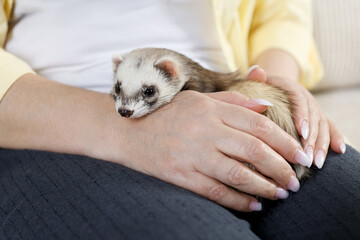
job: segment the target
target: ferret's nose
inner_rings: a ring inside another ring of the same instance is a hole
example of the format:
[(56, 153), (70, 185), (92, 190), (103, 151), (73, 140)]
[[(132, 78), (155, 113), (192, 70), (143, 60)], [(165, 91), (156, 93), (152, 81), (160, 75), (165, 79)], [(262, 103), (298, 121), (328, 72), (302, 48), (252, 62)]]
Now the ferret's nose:
[(118, 113), (123, 117), (127, 117), (128, 118), (132, 115), (134, 111), (132, 111), (125, 109), (118, 109)]

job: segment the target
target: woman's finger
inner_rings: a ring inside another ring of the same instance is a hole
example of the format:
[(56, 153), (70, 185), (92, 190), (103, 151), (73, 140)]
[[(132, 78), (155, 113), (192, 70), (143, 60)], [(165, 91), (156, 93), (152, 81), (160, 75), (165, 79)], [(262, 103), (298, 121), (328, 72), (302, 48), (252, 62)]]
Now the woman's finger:
[(304, 93), (304, 91), (300, 90), (302, 91), (295, 92), (295, 91), (291, 92), (291, 96), (290, 97), (293, 104), (293, 116), (295, 127), (297, 131), (302, 138), (302, 139), (307, 140), (309, 136), (310, 132), (310, 124), (311, 126), (309, 113), (310, 111), (309, 106), (308, 99)]
[(257, 65), (255, 65), (250, 68), (246, 77), (244, 79), (251, 80), (262, 82), (266, 82), (267, 80), (267, 75), (265, 71), (259, 66)]
[(259, 99), (254, 100), (247, 97), (238, 92), (233, 91), (229, 92), (229, 91), (224, 92), (206, 93), (204, 94), (214, 99), (231, 104), (232, 104), (244, 107), (252, 110), (259, 113), (263, 113), (267, 108), (268, 106), (272, 106), (272, 104), (265, 100), (261, 101), (259, 101)]
[(269, 77), (268, 82), (272, 85), (279, 87), (287, 91), (290, 95), (291, 102), (293, 103), (293, 113), (294, 123), (298, 133), (305, 140), (308, 138), (310, 130), (309, 121), (309, 106), (308, 99), (306, 95), (307, 90), (303, 88), (300, 84), (289, 81), (286, 81), (280, 78), (276, 77)]
[(315, 152), (314, 162), (316, 166), (320, 169), (323, 167), (327, 154), (330, 142), (330, 138), (329, 127), (327, 119), (325, 117), (321, 117), (320, 121), (319, 122), (319, 127), (318, 140), (317, 138), (314, 154)]
[(222, 105), (221, 114), (219, 117), (226, 125), (234, 129), (244, 132), (257, 138), (269, 146), (286, 159), (286, 160), (295, 164), (300, 164), (304, 166), (308, 166), (311, 165), (311, 161), (302, 149), (302, 148), (298, 142), (272, 121), (264, 116), (256, 113), (245, 108), (239, 108), (235, 109), (225, 104)]
[(338, 153), (345, 153), (346, 149), (346, 145), (345, 145), (343, 136), (335, 124), (332, 120), (328, 119), (329, 128), (330, 132), (330, 145), (332, 150)]
[[(277, 153), (267, 145), (260, 140), (248, 134), (236, 131), (229, 127), (224, 127), (225, 137), (217, 139), (214, 146), (229, 157), (248, 163), (255, 167), (263, 175), (268, 176), (284, 188), (294, 191), (298, 191), (298, 184), (294, 187), (292, 177), (295, 176), (295, 173), (289, 164)], [(243, 176), (248, 180), (250, 174), (253, 181), (249, 181), (262, 190), (265, 198), (273, 198), (276, 190), (276, 185), (263, 184), (263, 179), (259, 179), (244, 170), (248, 176)], [(246, 187), (246, 180), (245, 183), (240, 190), (244, 191)], [(249, 193), (256, 194), (251, 189)], [(244, 169), (237, 169), (240, 171)], [(268, 191), (264, 188), (267, 187)], [(258, 195), (262, 194), (256, 193)]]
[(302, 143), (306, 154), (308, 155), (312, 162), (313, 162), (314, 156), (315, 145), (318, 138), (319, 130), (319, 125), (320, 115), (319, 111), (320, 111), (317, 107), (316, 103), (312, 103), (313, 108), (310, 109), (309, 116), (309, 123), (310, 121), (309, 128), (309, 136), (306, 140), (302, 138)]
[(190, 172), (185, 175), (187, 180), (184, 185), (180, 184), (180, 187), (182, 187), (198, 194), (225, 207), (244, 212), (259, 211), (262, 209), (261, 203), (260, 203), (253, 197), (247, 194), (239, 192), (227, 186), (216, 180), (201, 173), (197, 172)]
[(213, 156), (209, 159), (208, 164), (202, 164), (198, 166), (197, 165), (197, 169), (208, 176), (218, 180), (223, 183), (227, 185), (249, 194), (254, 195), (273, 200), (278, 198), (284, 199), (288, 197), (288, 192), (283, 188), (279, 187), (272, 181), (240, 162), (224, 155), (221, 156)]

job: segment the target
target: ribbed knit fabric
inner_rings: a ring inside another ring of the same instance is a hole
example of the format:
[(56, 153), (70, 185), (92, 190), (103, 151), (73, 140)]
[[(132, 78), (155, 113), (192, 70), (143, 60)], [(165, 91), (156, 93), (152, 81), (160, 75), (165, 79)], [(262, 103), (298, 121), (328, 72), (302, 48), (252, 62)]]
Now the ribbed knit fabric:
[(300, 190), (294, 194), (290, 194), (288, 199), (280, 201), (265, 201), (267, 211), (262, 212), (255, 217), (251, 216), (252, 224), (254, 230), (262, 239), (307, 240), (313, 239), (320, 240), (343, 240), (347, 239), (351, 240), (360, 239), (360, 154), (348, 145), (346, 154), (342, 155), (330, 152), (322, 169), (318, 171), (316, 167), (312, 167), (312, 176), (308, 179), (302, 182)]
[(33, 151), (22, 151), (0, 150), (0, 218), (1, 228), (0, 239), (30, 239), (39, 240), (62, 239), (66, 240), (77, 239), (103, 239), (107, 240), (118, 239), (152, 239), (156, 240), (167, 239), (258, 239), (250, 230), (249, 224), (245, 221), (237, 218), (228, 211), (218, 205), (195, 194), (153, 178), (115, 164), (84, 157)]
[(315, 38), (323, 64), (325, 73), (324, 78), (316, 88), (316, 90), (322, 90), (332, 88), (336, 88), (356, 85), (360, 87), (360, 70), (359, 66), (360, 60), (360, 51), (359, 47), (360, 41), (360, 0), (348, 0), (344, 1), (338, 0), (313, 0), (314, 33)]
[[(121, 239), (258, 239), (250, 229), (249, 223), (222, 207), (190, 192), (118, 165), (85, 157), (33, 151), (0, 150), (0, 220), (1, 226), (0, 239)], [(330, 153), (323, 170), (315, 172), (312, 177), (303, 184), (299, 192), (291, 195), (288, 200), (272, 202), (265, 200), (266, 210), (258, 214), (248, 214), (244, 217), (250, 219), (254, 232), (264, 239), (360, 239), (360, 209), (359, 205), (360, 195), (360, 154), (349, 147), (345, 155)]]

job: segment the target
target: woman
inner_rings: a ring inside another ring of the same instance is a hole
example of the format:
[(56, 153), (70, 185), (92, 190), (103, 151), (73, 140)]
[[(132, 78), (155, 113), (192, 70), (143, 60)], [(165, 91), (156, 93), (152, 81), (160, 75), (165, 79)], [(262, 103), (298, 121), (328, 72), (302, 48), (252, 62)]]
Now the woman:
[[(290, 191), (297, 192), (300, 185), (287, 161), (297, 164), (309, 165), (312, 161), (317, 168), (322, 168), (329, 145), (336, 153), (345, 153), (345, 147), (341, 134), (324, 115), (310, 94), (298, 82), (309, 88), (321, 78), (321, 68), (311, 36), (310, 1), (198, 1), (183, 0), (175, 1), (73, 1), (69, 3), (63, 1), (17, 0), (12, 15), (13, 1), (6, 0), (1, 19), (10, 20), (11, 31), (6, 31), (7, 21), (3, 21), (1, 36), (8, 52), (2, 51), (0, 57), (1, 69), (2, 100), (0, 105), (1, 137), (1, 167), (3, 236), (7, 238), (64, 239), (81, 238), (86, 239), (147, 238), (156, 239), (179, 238), (221, 238), (244, 237), (257, 239), (256, 234), (264, 238), (303, 238), (307, 236), (358, 236), (359, 232), (351, 224), (359, 222), (358, 214), (348, 219), (349, 207), (338, 198), (344, 194), (349, 204), (355, 204), (359, 188), (355, 173), (359, 168), (359, 154), (350, 148), (345, 155), (330, 154), (328, 159), (342, 158), (345, 162), (331, 161), (301, 186), (301, 190), (284, 201), (276, 200), (288, 198)], [(303, 139), (302, 147), (271, 122), (257, 113), (267, 109), (260, 101), (249, 101), (246, 97), (231, 93), (202, 94), (193, 92), (182, 92), (167, 106), (144, 118), (134, 121), (118, 117), (108, 93), (113, 83), (108, 71), (112, 54), (146, 46), (170, 48), (191, 57), (206, 67), (218, 71), (245, 69), (256, 63), (263, 68), (250, 71), (248, 78), (277, 85), (291, 92), (298, 107), (295, 113), (295, 124)], [(237, 217), (225, 208), (243, 212), (263, 210), (258, 218), (253, 214)], [(264, 207), (253, 195), (273, 200), (269, 207)], [(253, 164), (263, 175), (249, 170), (239, 159)], [(335, 181), (329, 190), (329, 183), (335, 178), (346, 184), (344, 189)], [(331, 203), (329, 194), (333, 189), (335, 201)], [(14, 151), (23, 148), (41, 151)], [(267, 78), (265, 73), (281, 78)], [(252, 223), (253, 231), (249, 228), (247, 220)], [(337, 171), (340, 166), (346, 176)], [(335, 221), (342, 223), (330, 228)], [(313, 230), (314, 224), (322, 226)], [(342, 212), (335, 211), (341, 206)]]

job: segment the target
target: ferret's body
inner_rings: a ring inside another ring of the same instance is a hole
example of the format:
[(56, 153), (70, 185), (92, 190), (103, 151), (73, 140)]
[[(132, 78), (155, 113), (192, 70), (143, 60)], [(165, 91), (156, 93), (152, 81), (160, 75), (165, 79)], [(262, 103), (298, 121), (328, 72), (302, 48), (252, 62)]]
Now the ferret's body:
[[(116, 103), (116, 109), (123, 117), (141, 117), (148, 114), (171, 101), (176, 94), (183, 90), (192, 90), (202, 92), (231, 91), (237, 91), (250, 98), (255, 99), (264, 99), (272, 103), (274, 106), (268, 108), (263, 114), (273, 121), (293, 137), (299, 141), (299, 137), (292, 119), (292, 105), (288, 94), (284, 91), (278, 88), (265, 83), (246, 80), (242, 80), (239, 72), (227, 73), (221, 73), (215, 72), (205, 69), (195, 62), (183, 55), (167, 49), (146, 48), (144, 49), (137, 49), (123, 56), (116, 56), (113, 58), (115, 74), (115, 82), (112, 95)], [(308, 169), (300, 165), (293, 165), (298, 178), (300, 179), (306, 176)]]

